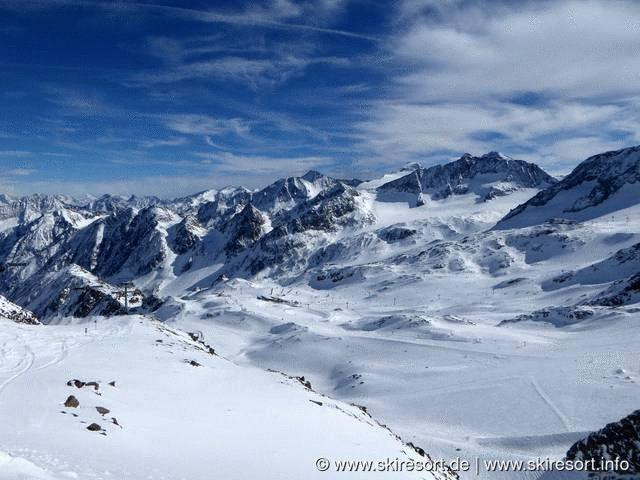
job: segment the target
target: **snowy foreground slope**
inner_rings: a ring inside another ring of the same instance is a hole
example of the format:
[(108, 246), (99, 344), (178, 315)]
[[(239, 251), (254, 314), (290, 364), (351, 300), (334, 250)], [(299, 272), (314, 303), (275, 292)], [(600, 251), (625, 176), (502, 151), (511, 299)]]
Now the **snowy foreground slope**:
[[(0, 479), (94, 479), (327, 478), (327, 474), (317, 470), (316, 459), (357, 459), (426, 460), (359, 409), (312, 392), (295, 380), (281, 374), (240, 366), (207, 352), (205, 347), (186, 334), (140, 316), (97, 318), (95, 322), (47, 327), (22, 325), (0, 319), (1, 368), (0, 373)], [(375, 473), (382, 478), (449, 478), (445, 474), (408, 472)], [(71, 394), (80, 402), (78, 407), (65, 407), (64, 402)], [(77, 388), (70, 380), (98, 383)], [(86, 428), (95, 422), (102, 430), (91, 431)], [(356, 478), (368, 478), (366, 474), (353, 473)], [(95, 407), (108, 409), (102, 416)]]
[[(0, 367), (9, 381), (0, 391), (0, 417), (15, 427), (0, 431), (0, 451), (18, 458), (5, 468), (47, 469), (42, 478), (118, 478), (118, 471), (136, 478), (333, 478), (355, 474), (316, 471), (314, 459), (377, 461), (415, 455), (403, 442), (410, 442), (454, 466), (469, 461), (470, 469), (457, 468), (460, 479), (548, 479), (584, 478), (588, 472), (549, 472), (542, 460), (563, 460), (573, 443), (640, 408), (640, 197), (636, 196), (640, 158), (637, 147), (590, 157), (559, 182), (536, 166), (493, 153), (426, 169), (413, 165), (368, 182), (335, 179), (313, 172), (277, 181), (259, 191), (231, 187), (175, 200), (108, 197), (83, 202), (62, 197), (9, 199), (1, 210), (0, 257), (6, 266), (0, 273), (0, 291), (7, 299), (35, 313), (45, 326), (6, 323)], [(104, 405), (122, 428), (103, 419), (107, 436), (85, 430), (89, 423), (102, 419), (94, 407)], [(100, 381), (100, 396), (65, 384), (73, 379)], [(70, 393), (80, 399), (79, 416), (58, 413)], [(534, 461), (532, 468), (512, 466), (492, 471), (491, 460)], [(220, 357), (210, 355), (183, 332), (199, 332)], [(389, 477), (431, 478), (423, 472), (392, 472)], [(231, 466), (210, 477), (212, 465), (228, 461)], [(294, 379), (303, 375), (317, 394)]]

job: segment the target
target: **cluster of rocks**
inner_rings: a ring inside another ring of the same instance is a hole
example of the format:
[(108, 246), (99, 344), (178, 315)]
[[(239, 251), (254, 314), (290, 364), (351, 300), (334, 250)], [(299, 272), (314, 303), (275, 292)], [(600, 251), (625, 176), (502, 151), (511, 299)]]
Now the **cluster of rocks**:
[[(83, 381), (76, 379), (72, 379), (67, 382), (67, 386), (73, 387), (77, 389), (82, 389), (85, 387), (93, 388), (94, 392), (99, 395), (100, 383), (96, 381)], [(77, 409), (80, 408), (80, 402), (74, 394), (68, 396), (68, 397), (64, 403), (64, 407)], [(92, 422), (86, 428), (90, 431), (100, 432), (101, 434), (106, 435), (105, 429), (100, 425), (98, 423)], [(101, 406), (94, 406), (95, 410), (103, 417), (112, 412), (108, 408)], [(120, 425), (115, 417), (111, 417), (111, 423), (120, 427)], [(108, 386), (115, 387), (116, 383), (115, 381), (110, 381)], [(73, 417), (78, 417), (78, 414), (72, 413)], [(63, 410), (61, 413), (66, 414), (67, 412)]]

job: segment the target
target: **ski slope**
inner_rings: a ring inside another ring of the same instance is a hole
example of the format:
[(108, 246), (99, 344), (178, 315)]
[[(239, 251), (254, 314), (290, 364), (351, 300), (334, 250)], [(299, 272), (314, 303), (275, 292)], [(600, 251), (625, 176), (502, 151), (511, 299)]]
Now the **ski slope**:
[[(327, 474), (316, 469), (316, 458), (357, 460), (422, 457), (358, 408), (311, 391), (294, 378), (234, 363), (208, 352), (208, 348), (185, 333), (140, 316), (100, 318), (72, 325), (29, 326), (0, 319), (0, 417), (4, 423), (0, 433), (0, 479), (112, 479), (309, 478), (327, 478)], [(381, 478), (446, 478), (437, 474), (409, 472), (388, 474), (377, 472)], [(73, 379), (97, 382), (100, 387), (67, 385)], [(77, 408), (63, 406), (70, 394), (80, 402)], [(99, 432), (86, 430), (93, 422), (100, 426)], [(351, 473), (356, 478), (369, 478), (364, 474)], [(102, 416), (96, 407), (110, 410)]]

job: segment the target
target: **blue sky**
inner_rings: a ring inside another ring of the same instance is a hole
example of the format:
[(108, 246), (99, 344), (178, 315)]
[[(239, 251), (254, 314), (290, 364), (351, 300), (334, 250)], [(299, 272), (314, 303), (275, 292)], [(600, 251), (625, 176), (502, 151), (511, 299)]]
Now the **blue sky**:
[(395, 2), (364, 0), (169, 1), (0, 0), (0, 188), (7, 193), (117, 193), (173, 197), (228, 185), (263, 186), (281, 176), (301, 174), (310, 169), (340, 176), (367, 178), (417, 160), (425, 166), (454, 159), (466, 152), (481, 154), (491, 150), (538, 163), (552, 173), (565, 173), (589, 155), (640, 143), (640, 5), (631, 1), (404, 0)]

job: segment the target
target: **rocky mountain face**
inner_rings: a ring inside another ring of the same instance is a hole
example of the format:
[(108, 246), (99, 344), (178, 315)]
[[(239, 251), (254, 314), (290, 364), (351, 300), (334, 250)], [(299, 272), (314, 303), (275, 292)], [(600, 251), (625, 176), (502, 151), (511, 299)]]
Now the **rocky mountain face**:
[(169, 246), (175, 253), (180, 254), (185, 253), (194, 247), (206, 233), (206, 229), (203, 228), (194, 215), (187, 215), (177, 224), (172, 227), (169, 231)]
[[(589, 462), (597, 468), (588, 469), (593, 472), (601, 471), (599, 466), (605, 466), (602, 470), (612, 474), (617, 474), (624, 478), (635, 478), (640, 472), (640, 409), (619, 421), (608, 424), (602, 429), (589, 435), (586, 439), (578, 441), (567, 451), (566, 459), (574, 461), (578, 460)], [(622, 460), (629, 463), (622, 464), (615, 459)], [(618, 477), (607, 477), (613, 479)]]
[(4, 265), (0, 275), (0, 286), (7, 295), (45, 318), (60, 315), (85, 316), (91, 314), (110, 314), (123, 312), (124, 301), (119, 284), (146, 276), (151, 279), (144, 298), (127, 298), (132, 307), (158, 303), (152, 294), (164, 278), (181, 274), (193, 268), (216, 264), (221, 266), (214, 278), (222, 276), (251, 276), (293, 257), (300, 258), (318, 232), (334, 232), (369, 222), (371, 215), (354, 186), (358, 181), (342, 181), (311, 171), (303, 176), (282, 179), (256, 192), (241, 188), (228, 188), (217, 191), (208, 191), (172, 201), (162, 201), (154, 197), (123, 197), (106, 195), (95, 199), (78, 200), (60, 196), (36, 196), (19, 199), (2, 198), (0, 213), (4, 219), (15, 219), (15, 224), (0, 232), (0, 259)]
[[(501, 278), (516, 269), (584, 248), (577, 220), (558, 220), (504, 232), (507, 222), (538, 207), (536, 202), (565, 198), (564, 209), (579, 212), (593, 208), (561, 193), (582, 191), (596, 205), (608, 204), (622, 189), (635, 185), (640, 147), (591, 157), (559, 183), (536, 165), (491, 153), (478, 157), (466, 155), (449, 164), (426, 168), (413, 165), (393, 174), (394, 180), (367, 182), (334, 179), (313, 171), (302, 176), (281, 179), (257, 192), (235, 186), (169, 201), (152, 198), (105, 196), (93, 199), (75, 199), (59, 196), (39, 196), (0, 200), (0, 213), (6, 221), (0, 233), (0, 292), (10, 300), (28, 308), (44, 319), (60, 315), (115, 314), (127, 307), (135, 309), (155, 308), (174, 291), (167, 286), (183, 275), (180, 288), (207, 289), (228, 278), (268, 277), (282, 284), (302, 279), (314, 288), (323, 289), (365, 280), (368, 275), (410, 267), (415, 275), (448, 274), (478, 274)], [(585, 319), (593, 308), (636, 302), (637, 269), (640, 264), (637, 245), (626, 243), (634, 234), (611, 239), (611, 244), (625, 243), (626, 247), (595, 263), (551, 275), (539, 285), (545, 293), (578, 284), (590, 286), (605, 283), (601, 289), (575, 302), (518, 316), (503, 322), (541, 320), (561, 326)], [(462, 210), (452, 215), (448, 203), (455, 195)], [(501, 289), (516, 285), (507, 278), (493, 282)], [(125, 299), (121, 284), (131, 282), (139, 286), (130, 288)], [(493, 230), (492, 225), (510, 209), (514, 209)], [(609, 194), (588, 194), (585, 185), (597, 192)], [(618, 189), (604, 189), (609, 180)], [(430, 213), (442, 207), (444, 214)]]
[(231, 256), (253, 245), (265, 232), (265, 225), (267, 221), (263, 213), (251, 204), (247, 204), (241, 211), (230, 219), (224, 226), (223, 233), (227, 235), (228, 241), (224, 247), (224, 251), (227, 256)]
[(404, 197), (410, 204), (418, 206), (423, 204), (426, 197), (435, 200), (446, 198), (450, 196), (471, 193), (478, 195), (480, 201), (486, 201), (499, 196), (505, 195), (517, 188), (536, 188), (554, 185), (557, 181), (535, 164), (508, 158), (496, 152), (491, 152), (478, 158), (467, 153), (456, 161), (443, 165), (439, 165), (427, 168), (415, 168), (411, 173), (378, 187), (378, 198), (383, 201), (392, 201)]
[(582, 221), (617, 211), (636, 204), (640, 191), (640, 146), (608, 152), (590, 157), (581, 163), (568, 175), (559, 182), (543, 190), (528, 201), (514, 209), (498, 223), (497, 228), (518, 228), (542, 223), (557, 218)]

